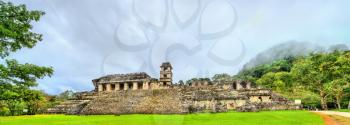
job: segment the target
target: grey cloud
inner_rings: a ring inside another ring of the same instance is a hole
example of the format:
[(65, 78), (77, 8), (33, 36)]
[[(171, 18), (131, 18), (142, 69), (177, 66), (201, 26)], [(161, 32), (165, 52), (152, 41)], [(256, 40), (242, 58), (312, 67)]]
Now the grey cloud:
[[(76, 91), (87, 91), (92, 89), (91, 80), (102, 75), (112, 73), (122, 73), (142, 71), (148, 72), (154, 77), (158, 77), (157, 67), (151, 68), (150, 59), (151, 47), (143, 49), (140, 51), (127, 51), (115, 41), (115, 32), (118, 25), (122, 24), (128, 26), (138, 26), (139, 21), (132, 12), (132, 1), (105, 0), (101, 1), (93, 0), (14, 0), (17, 4), (22, 3), (26, 4), (30, 9), (42, 10), (46, 12), (40, 21), (34, 24), (34, 31), (43, 34), (44, 40), (32, 49), (25, 49), (11, 56), (23, 62), (27, 62), (45, 66), (53, 66), (55, 70), (54, 77), (41, 80), (38, 89), (43, 89), (49, 93), (54, 94), (58, 93), (66, 89), (72, 89)], [(346, 3), (340, 3), (333, 2), (327, 3), (342, 9), (335, 9), (331, 7), (326, 9), (329, 14), (334, 14), (333, 17), (321, 14), (323, 9), (326, 5), (317, 1), (303, 2), (288, 1), (282, 2), (261, 2), (231, 1), (237, 10), (238, 20), (236, 27), (232, 33), (228, 34), (228, 38), (221, 38), (213, 40), (200, 41), (198, 52), (189, 54), (180, 47), (172, 46), (168, 54), (166, 59), (156, 56), (154, 60), (159, 61), (167, 60), (172, 62), (174, 67), (175, 82), (181, 79), (188, 79), (192, 77), (199, 76), (209, 77), (216, 73), (228, 73), (232, 74), (236, 72), (247, 62), (258, 53), (274, 45), (290, 39), (294, 39), (305, 41), (319, 42), (320, 39), (324, 40), (328, 39), (342, 43), (348, 44), (346, 40), (350, 39), (344, 36), (350, 36), (348, 26), (342, 29), (335, 25), (340, 20), (349, 20), (349, 18), (335, 15), (334, 13), (349, 15), (350, 10), (346, 9)], [(172, 41), (180, 45), (184, 45), (197, 37), (196, 33), (198, 29), (198, 19), (186, 28), (180, 27), (177, 29), (172, 16), (169, 17), (169, 29), (155, 35), (155, 31), (146, 28), (145, 32), (151, 37), (149, 46), (159, 45), (159, 47), (165, 47), (166, 44), (159, 44), (159, 42), (169, 42), (165, 40), (176, 40), (171, 38), (180, 38), (176, 41)], [(234, 65), (222, 65), (206, 56), (213, 46), (223, 40), (227, 40), (218, 45), (229, 47), (222, 47), (212, 52), (221, 57), (234, 59), (240, 55), (239, 51), (241, 46), (237, 39), (242, 40), (246, 48), (246, 56), (244, 57)], [(128, 45), (137, 44), (132, 40), (139, 40), (133, 37), (122, 42)], [(318, 27), (332, 27), (327, 30), (335, 34), (323, 32)], [(157, 38), (157, 36), (168, 38), (163, 41), (152, 40)], [(186, 10), (187, 7), (178, 6), (175, 8)], [(207, 4), (209, 0), (203, 0), (201, 5)], [(329, 44), (328, 40), (317, 44)], [(311, 6), (312, 11), (304, 15), (305, 11), (310, 10)], [(302, 20), (305, 16), (309, 16), (306, 21)], [(310, 28), (310, 22), (318, 22), (311, 26)], [(125, 36), (125, 32), (121, 31), (120, 35)], [(143, 17), (148, 14), (140, 12)], [(152, 9), (157, 9), (162, 12), (161, 7)], [(222, 13), (222, 15), (229, 15), (229, 13)], [(132, 34), (128, 33), (130, 37), (136, 34)], [(195, 45), (195, 42), (191, 43), (186, 44)], [(147, 9), (147, 5), (145, 5), (143, 9)], [(150, 16), (154, 16), (152, 12)], [(169, 35), (173, 37), (165, 37)]]

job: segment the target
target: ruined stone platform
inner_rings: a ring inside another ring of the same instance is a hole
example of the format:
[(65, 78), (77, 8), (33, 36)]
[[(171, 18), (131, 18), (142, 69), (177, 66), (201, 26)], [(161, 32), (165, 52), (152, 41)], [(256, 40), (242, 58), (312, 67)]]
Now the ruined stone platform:
[(76, 93), (74, 99), (66, 101), (59, 105), (48, 110), (48, 113), (80, 114), (85, 115), (112, 114), (181, 114), (199, 112), (225, 112), (229, 110), (246, 111), (275, 110), (287, 110), (300, 109), (301, 105), (294, 104), (294, 102), (280, 96), (267, 89), (251, 89), (241, 90), (225, 89), (213, 86), (207, 86), (203, 87), (179, 87), (167, 89), (145, 90), (132, 90), (124, 91), (102, 92), (86, 92)]

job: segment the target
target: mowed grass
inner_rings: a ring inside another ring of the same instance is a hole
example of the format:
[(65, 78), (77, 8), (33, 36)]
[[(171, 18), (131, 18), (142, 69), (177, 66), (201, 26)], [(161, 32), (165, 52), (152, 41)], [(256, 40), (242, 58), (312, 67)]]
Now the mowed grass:
[(86, 116), (64, 115), (46, 115), (24, 116), (4, 117), (0, 117), (0, 125), (323, 125), (322, 118), (316, 114), (310, 112), (304, 111), (267, 111), (265, 112), (242, 113), (236, 112), (218, 113), (214, 114), (206, 113), (197, 114), (179, 115), (145, 115), (141, 114), (116, 116), (112, 115), (100, 115)]

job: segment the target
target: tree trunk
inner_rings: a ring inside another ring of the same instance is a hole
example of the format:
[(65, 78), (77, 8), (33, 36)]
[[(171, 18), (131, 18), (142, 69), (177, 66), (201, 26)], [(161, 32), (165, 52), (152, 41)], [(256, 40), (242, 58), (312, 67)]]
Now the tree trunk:
[(321, 97), (321, 106), (323, 110), (328, 110), (327, 104), (325, 98), (323, 97)]
[(10, 110), (10, 115), (13, 116), (15, 115), (15, 110)]
[(16, 111), (15, 106), (16, 105), (12, 103), (14, 102), (9, 101), (5, 104), (7, 104), (10, 112), (11, 117), (12, 116), (14, 116)]
[(350, 101), (349, 99), (348, 109), (350, 110)]
[(341, 100), (339, 96), (337, 96), (336, 99), (337, 106), (340, 111), (341, 107), (341, 103), (340, 105), (341, 101)]
[(320, 96), (321, 106), (323, 110), (328, 110), (326, 99), (325, 95), (324, 94), (322, 90), (320, 93)]

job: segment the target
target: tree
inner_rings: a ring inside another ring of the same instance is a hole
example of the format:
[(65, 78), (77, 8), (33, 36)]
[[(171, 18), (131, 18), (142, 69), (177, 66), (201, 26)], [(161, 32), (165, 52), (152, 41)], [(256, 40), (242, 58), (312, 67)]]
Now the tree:
[(252, 67), (249, 69), (245, 69), (241, 70), (238, 74), (233, 77), (234, 79), (239, 80), (249, 81), (253, 83), (256, 83), (258, 79), (259, 79), (269, 72), (290, 72), (290, 71), (293, 66), (294, 62), (295, 61), (299, 58), (301, 58), (302, 57), (287, 56), (282, 59), (273, 61), (272, 63), (267, 64), (263, 64), (253, 67)]
[(194, 83), (206, 81), (208, 84), (212, 84), (211, 80), (209, 79), (211, 78), (193, 78), (191, 79), (186, 81), (186, 85), (190, 86)]
[(198, 78), (198, 81), (202, 81), (200, 82), (204, 81), (208, 83), (208, 84), (212, 84), (211, 81), (211, 79), (206, 77), (207, 78)]
[(180, 86), (182, 86), (186, 84), (182, 81), (184, 80), (179, 80), (179, 82), (178, 82)]
[(9, 111), (10, 112), (6, 105), (3, 101), (0, 101), (0, 116), (4, 116), (9, 115)]
[(349, 82), (348, 82), (343, 79), (338, 79), (333, 81), (329, 84), (328, 88), (329, 90), (329, 92), (333, 95), (334, 95), (338, 109), (341, 109), (341, 101), (344, 95), (344, 91), (345, 89), (350, 87)]
[(73, 97), (74, 93), (72, 90), (67, 90), (63, 92), (58, 95), (57, 94), (57, 99), (61, 101), (64, 101), (69, 99)]
[(287, 92), (291, 90), (289, 89), (292, 89), (291, 79), (292, 79), (289, 73), (287, 72), (269, 72), (261, 77), (261, 78), (257, 80), (257, 84), (271, 89), (278, 92), (282, 93), (283, 92)]
[(35, 46), (37, 42), (42, 40), (42, 35), (32, 32), (32, 28), (31, 21), (38, 21), (45, 12), (27, 10), (26, 5), (14, 5), (11, 3), (6, 3), (0, 0), (0, 57), (4, 60), (5, 64), (0, 64), (0, 100), (4, 101), (9, 109), (11, 113), (11, 115), (15, 115), (18, 108), (22, 103), (23, 105), (23, 100), (30, 101), (34, 101), (39, 98), (32, 98), (26, 92), (38, 84), (36, 81), (46, 76), (51, 76), (53, 72), (52, 67), (42, 67), (27, 63), (23, 64), (18, 63), (15, 59), (6, 59), (10, 54), (11, 52), (15, 52), (23, 48), (31, 48)]
[(291, 71), (292, 74), (295, 79), (296, 77), (296, 81), (303, 86), (305, 86), (310, 90), (319, 94), (321, 103), (322, 109), (328, 109), (327, 104), (327, 97), (330, 96), (330, 93), (326, 91), (328, 90), (327, 88), (329, 85), (333, 80), (334, 76), (332, 73), (332, 69), (340, 53), (314, 53), (316, 54), (311, 54), (310, 56), (303, 59), (301, 59), (295, 63)]
[(15, 115), (20, 113), (16, 113), (20, 110), (22, 110), (21, 105), (22, 100), (20, 100), (20, 95), (18, 93), (11, 91), (7, 90), (1, 94), (1, 100), (4, 100), (10, 112), (10, 115)]
[(194, 81), (198, 81), (198, 79), (197, 78), (194, 78), (190, 79), (186, 81), (186, 85), (191, 86), (193, 82)]
[[(340, 50), (337, 49), (331, 52), (321, 52), (313, 53), (307, 56), (293, 57), (287, 57), (281, 60), (276, 60), (269, 64), (258, 65), (249, 69), (241, 70), (238, 74), (234, 76), (234, 79), (242, 79), (255, 82), (259, 85), (271, 89), (291, 98), (296, 98), (303, 99), (304, 104), (314, 107), (320, 105), (324, 109), (328, 109), (327, 103), (331, 100), (340, 108), (349, 102), (350, 96), (350, 51)], [(318, 102), (314, 101), (318, 98)]]
[[(333, 81), (330, 83), (329, 88), (331, 94), (335, 96), (336, 102), (338, 109), (341, 109), (341, 101), (345, 94), (345, 90), (349, 88), (350, 88), (350, 82), (349, 84), (350, 78), (350, 52), (348, 52), (338, 56), (336, 61), (333, 65), (331, 69), (331, 73), (333, 74)], [(339, 52), (335, 52), (333, 53), (337, 53)]]
[(25, 102), (27, 110), (28, 110), (28, 115), (35, 115), (41, 108), (45, 107), (46, 101), (44, 98), (44, 96), (42, 92), (35, 90), (27, 90), (24, 92), (25, 96), (23, 97), (23, 101)]
[(273, 83), (275, 80), (275, 73), (271, 72), (268, 73), (264, 75), (259, 79), (257, 81), (257, 85), (258, 85), (268, 88), (273, 89), (274, 87)]
[(232, 77), (228, 74), (224, 73), (222, 74), (215, 74), (212, 78), (215, 83), (220, 83), (218, 84), (228, 82), (232, 81)]
[(4, 58), (4, 57), (8, 56), (10, 52), (14, 52), (24, 47), (29, 48), (30, 48), (34, 47), (37, 42), (42, 40), (42, 35), (37, 33), (31, 32), (32, 26), (30, 23), (33, 21), (37, 21), (41, 18), (40, 17), (45, 13), (41, 11), (31, 11), (27, 10), (25, 5), (20, 5), (16, 6), (11, 3), (6, 3), (2, 1), (0, 1), (0, 53), (0, 57)]

